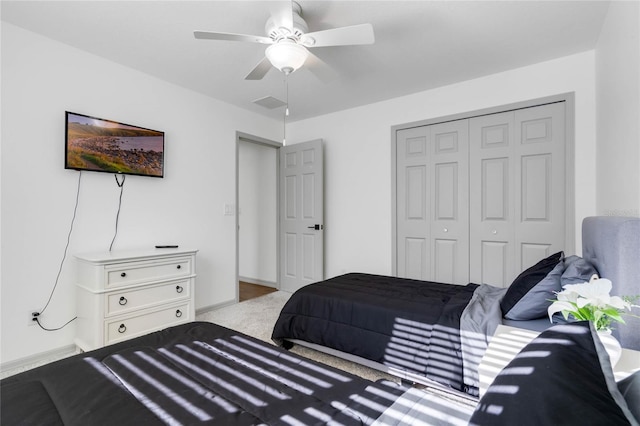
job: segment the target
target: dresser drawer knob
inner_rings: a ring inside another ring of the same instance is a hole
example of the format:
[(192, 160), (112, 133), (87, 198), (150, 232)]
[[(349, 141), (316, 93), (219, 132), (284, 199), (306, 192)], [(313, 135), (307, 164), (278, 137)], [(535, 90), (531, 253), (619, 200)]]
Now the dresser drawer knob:
[(176, 292), (178, 293), (182, 293), (184, 289), (183, 288), (182, 286), (177, 285), (176, 288)]
[(175, 311), (177, 312), (175, 313), (176, 317), (180, 318), (182, 315), (181, 309), (180, 311), (179, 309)]
[(126, 328), (125, 324), (121, 324), (118, 329), (119, 334), (120, 333), (124, 333), (125, 332), (127, 328)]
[(181, 269), (181, 265), (177, 265), (177, 269)]
[(126, 305), (128, 301), (127, 300), (123, 295), (122, 297), (120, 297), (119, 301), (119, 305), (123, 305), (122, 306)]
[(125, 278), (127, 274), (126, 273), (126, 272), (123, 272), (119, 275), (124, 278), (124, 276)]

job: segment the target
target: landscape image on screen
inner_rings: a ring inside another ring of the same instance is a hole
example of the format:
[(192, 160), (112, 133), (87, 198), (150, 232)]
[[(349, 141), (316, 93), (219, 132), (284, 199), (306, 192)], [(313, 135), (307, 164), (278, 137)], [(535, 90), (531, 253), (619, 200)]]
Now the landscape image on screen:
[(83, 115), (67, 112), (66, 133), (66, 160), (65, 167), (69, 169), (86, 170), (163, 177), (164, 132), (147, 129)]

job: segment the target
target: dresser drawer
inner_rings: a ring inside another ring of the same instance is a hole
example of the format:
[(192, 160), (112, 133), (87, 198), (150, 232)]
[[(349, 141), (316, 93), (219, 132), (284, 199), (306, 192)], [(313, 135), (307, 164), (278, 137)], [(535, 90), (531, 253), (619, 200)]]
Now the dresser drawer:
[(165, 304), (183, 299), (188, 299), (190, 296), (190, 281), (188, 280), (174, 281), (160, 285), (134, 289), (133, 290), (125, 289), (109, 293), (106, 299), (105, 317), (121, 314), (150, 307), (161, 304)]
[(155, 280), (164, 280), (189, 276), (192, 272), (191, 258), (186, 257), (184, 258), (168, 259), (163, 261), (145, 262), (134, 262), (108, 266), (105, 268), (106, 278), (106, 287), (110, 288), (144, 282), (151, 282)]
[(105, 344), (109, 344), (146, 334), (152, 331), (162, 329), (174, 325), (190, 321), (190, 313), (189, 302), (155, 311), (123, 319), (112, 320), (105, 323)]

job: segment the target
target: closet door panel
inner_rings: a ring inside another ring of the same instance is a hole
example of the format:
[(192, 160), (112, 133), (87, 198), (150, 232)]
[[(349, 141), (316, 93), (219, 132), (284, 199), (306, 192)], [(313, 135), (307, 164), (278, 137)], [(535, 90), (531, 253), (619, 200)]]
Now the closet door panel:
[(404, 245), (404, 265), (397, 265), (402, 268), (403, 274), (398, 276), (415, 279), (426, 279), (427, 273), (427, 254), (426, 256), (428, 243), (426, 238), (415, 238), (407, 237), (403, 239)]
[(515, 229), (516, 253), (516, 269), (524, 270), (546, 256), (564, 249), (565, 215), (565, 106), (562, 102), (514, 111), (516, 134), (515, 148), (520, 167), (516, 176), (517, 198), (515, 205), (515, 211), (517, 222)]
[(438, 282), (465, 284), (469, 282), (468, 261), (469, 257), (468, 190), (468, 133), (468, 120), (458, 120), (429, 126), (431, 145), (429, 168), (431, 176), (430, 201), (432, 215), (430, 224), (431, 232), (431, 280)]
[(429, 261), (430, 255), (429, 232), (430, 202), (428, 197), (429, 183), (428, 163), (429, 135), (427, 129), (423, 127), (398, 131), (396, 136), (397, 144), (396, 149), (397, 157), (396, 178), (397, 186), (396, 190), (397, 218), (396, 240), (397, 254), (397, 275), (401, 277), (429, 280)]
[(565, 101), (552, 103), (401, 130), (396, 132), (396, 190), (397, 272), (399, 276), (462, 284), (472, 282), (508, 287), (520, 272), (556, 251), (564, 249), (566, 234), (566, 144)]
[(514, 167), (512, 155), (514, 141), (513, 128), (513, 112), (507, 112), (470, 119), (470, 204), (470, 277), (472, 282), (489, 284), (504, 287), (510, 283), (509, 278), (514, 272), (514, 235), (513, 231)]
[(471, 282), (478, 283), (502, 283), (507, 281), (507, 265), (508, 253), (510, 246), (509, 242), (493, 240), (495, 241), (479, 241), (480, 247), (481, 259), (479, 260), (481, 264), (480, 271), (481, 275), (478, 280), (471, 279)]
[(528, 265), (525, 269), (533, 265), (552, 254), (551, 250), (551, 244), (545, 244), (523, 243), (519, 246), (520, 248), (520, 257), (523, 265)]

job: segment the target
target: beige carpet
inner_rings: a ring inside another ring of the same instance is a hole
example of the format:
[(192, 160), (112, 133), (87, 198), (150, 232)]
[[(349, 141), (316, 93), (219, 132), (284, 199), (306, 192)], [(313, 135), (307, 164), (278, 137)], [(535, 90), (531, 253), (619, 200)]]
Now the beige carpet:
[[(272, 344), (271, 335), (274, 325), (282, 308), (290, 296), (289, 293), (280, 291), (202, 314), (197, 316), (196, 320), (211, 322), (230, 328)], [(398, 382), (399, 379), (379, 371), (301, 346), (296, 345), (290, 351), (294, 353), (340, 369), (373, 381), (383, 378)]]

